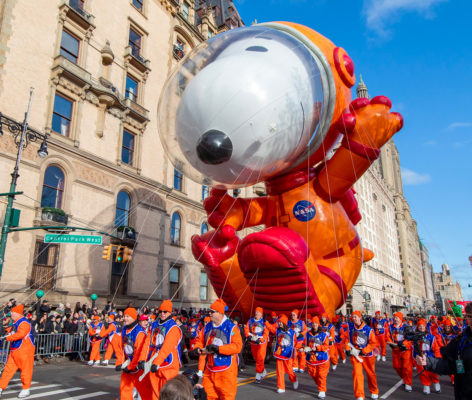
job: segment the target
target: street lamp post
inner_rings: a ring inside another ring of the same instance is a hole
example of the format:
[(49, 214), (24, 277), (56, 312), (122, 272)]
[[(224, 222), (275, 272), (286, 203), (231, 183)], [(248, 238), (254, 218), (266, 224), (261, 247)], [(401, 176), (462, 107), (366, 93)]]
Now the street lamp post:
[(38, 290), (36, 293), (37, 300), (36, 309), (36, 313), (38, 322), (39, 324), (40, 316), (40, 305), (41, 299), (44, 295), (44, 291), (42, 290)]
[(95, 304), (98, 297), (97, 294), (92, 294), (90, 297), (92, 301), (92, 311), (95, 307)]
[(0, 247), (0, 279), (2, 274), (8, 234), (9, 234), (12, 221), (13, 203), (16, 194), (20, 194), (23, 192), (16, 192), (16, 186), (19, 175), (19, 167), (23, 150), (31, 142), (43, 140), (38, 151), (38, 155), (42, 158), (48, 156), (47, 147), (47, 134), (42, 134), (28, 127), (28, 118), (31, 107), (33, 91), (34, 89), (30, 87), (30, 94), (28, 106), (23, 123), (21, 124), (14, 120), (5, 116), (0, 113), (0, 136), (3, 135), (3, 125), (7, 126), (9, 131), (14, 137), (15, 143), (18, 149), (15, 166), (12, 174), (12, 178), (10, 184), (10, 190), (6, 193), (0, 193), (0, 196), (7, 196), (8, 198), (1, 234)]

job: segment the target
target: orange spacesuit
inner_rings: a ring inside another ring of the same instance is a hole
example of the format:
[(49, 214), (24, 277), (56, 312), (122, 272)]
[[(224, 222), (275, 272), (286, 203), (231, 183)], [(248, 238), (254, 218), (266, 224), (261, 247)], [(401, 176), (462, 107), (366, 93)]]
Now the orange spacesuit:
[(10, 354), (8, 358), (0, 380), (0, 394), (7, 386), (11, 379), (19, 368), (21, 373), (22, 390), (18, 397), (21, 398), (29, 396), (29, 389), (31, 385), (34, 362), (35, 344), (31, 325), (27, 319), (23, 317), (24, 305), (17, 305), (11, 309), (11, 315), (14, 322), (12, 331), (5, 339), (11, 343)]
[[(354, 226), (361, 218), (352, 189), (353, 185), (379, 156), (381, 147), (403, 126), (401, 115), (390, 112), (391, 101), (382, 95), (372, 99), (360, 98), (350, 102), (350, 89), (355, 83), (354, 64), (345, 51), (309, 28), (294, 23), (279, 22), (270, 24), (271, 28), (292, 33), (318, 48), (331, 68), (336, 93), (332, 105), (333, 113), (323, 141), (311, 156), (288, 163), (287, 167), (279, 173), (262, 175), (259, 179), (265, 183), (267, 196), (236, 199), (220, 189), (213, 189), (204, 203), (210, 225), (218, 231), (192, 237), (193, 256), (205, 265), (209, 277), (218, 295), (223, 297), (233, 308), (237, 306), (248, 316), (254, 301), (267, 310), (288, 314), (294, 308), (303, 308), (307, 314), (320, 315), (325, 312), (332, 316), (345, 300), (347, 294), (359, 275), (363, 262), (372, 259), (373, 253), (362, 247)], [(264, 224), (266, 229), (249, 234), (239, 241), (234, 232)], [(341, 133), (344, 139), (331, 158), (326, 157)]]
[(357, 310), (352, 313), (353, 322), (349, 324), (348, 331), (346, 337), (346, 350), (350, 351), (353, 368), (352, 374), (353, 378), (354, 397), (359, 398), (364, 398), (364, 378), (363, 371), (367, 373), (368, 386), (372, 399), (377, 399), (379, 392), (375, 368), (375, 358), (373, 352), (377, 345), (373, 329), (365, 324), (362, 320), (362, 314)]
[(207, 353), (207, 361), (202, 382), (209, 400), (234, 400), (237, 392), (238, 354), (241, 350), (243, 345), (241, 336), (238, 327), (234, 324), (224, 315), (226, 305), (223, 300), (218, 299), (210, 306), (211, 321), (200, 331), (196, 345), (196, 349), (200, 352), (205, 351)]
[(107, 317), (108, 328), (102, 329), (99, 335), (104, 338), (108, 337), (109, 341), (109, 344), (104, 356), (103, 364), (107, 365), (113, 354), (114, 351), (117, 362), (116, 360), (116, 365), (120, 365), (123, 361), (122, 341), (121, 334), (118, 330), (116, 325), (114, 321), (116, 315), (112, 314)]
[(250, 341), (252, 354), (256, 363), (256, 383), (260, 383), (260, 380), (265, 377), (266, 373), (264, 364), (266, 355), (269, 331), (265, 325), (263, 318), (263, 310), (261, 307), (257, 307), (255, 311), (255, 316), (248, 321), (245, 326), (245, 335)]
[(153, 359), (150, 373), (146, 377), (144, 382), (147, 381), (152, 391), (152, 400), (158, 400), (160, 391), (163, 385), (169, 380), (178, 375), (181, 364), (180, 343), (182, 339), (182, 333), (172, 316), (172, 312), (173, 306), (171, 300), (164, 300), (159, 308), (159, 316), (149, 329), (151, 333), (147, 336), (146, 343), (144, 347), (150, 350), (148, 354), (142, 353), (140, 361), (149, 361)]

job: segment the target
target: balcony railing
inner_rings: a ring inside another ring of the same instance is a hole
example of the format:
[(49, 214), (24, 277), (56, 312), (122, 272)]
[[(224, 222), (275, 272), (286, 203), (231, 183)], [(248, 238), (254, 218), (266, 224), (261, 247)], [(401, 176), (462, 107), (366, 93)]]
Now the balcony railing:
[(67, 16), (76, 22), (82, 27), (87, 30), (93, 29), (95, 28), (94, 21), (94, 16), (86, 11), (85, 11), (83, 6), (83, 2), (79, 0), (64, 0), (61, 2), (60, 9), (66, 8)]
[(139, 70), (144, 73), (145, 72), (150, 70), (150, 61), (142, 56), (137, 49), (129, 45), (125, 48), (125, 60), (135, 66)]

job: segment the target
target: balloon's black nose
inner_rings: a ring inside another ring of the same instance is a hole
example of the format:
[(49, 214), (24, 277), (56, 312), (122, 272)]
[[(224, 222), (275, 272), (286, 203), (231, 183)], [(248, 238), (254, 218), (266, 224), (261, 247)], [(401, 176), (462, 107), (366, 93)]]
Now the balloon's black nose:
[(197, 145), (197, 153), (200, 160), (206, 164), (217, 165), (229, 160), (231, 158), (233, 147), (231, 140), (225, 133), (217, 130), (209, 130), (201, 136)]

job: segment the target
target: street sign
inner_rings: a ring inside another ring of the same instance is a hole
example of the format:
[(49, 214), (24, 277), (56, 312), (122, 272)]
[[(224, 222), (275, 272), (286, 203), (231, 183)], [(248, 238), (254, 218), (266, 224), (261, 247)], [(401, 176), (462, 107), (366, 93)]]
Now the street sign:
[(66, 243), (81, 244), (98, 245), (102, 245), (102, 236), (94, 235), (81, 235), (59, 234), (46, 234), (44, 241), (46, 243)]

